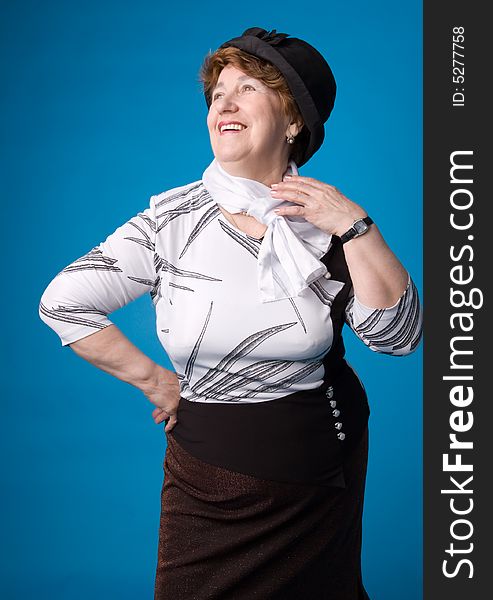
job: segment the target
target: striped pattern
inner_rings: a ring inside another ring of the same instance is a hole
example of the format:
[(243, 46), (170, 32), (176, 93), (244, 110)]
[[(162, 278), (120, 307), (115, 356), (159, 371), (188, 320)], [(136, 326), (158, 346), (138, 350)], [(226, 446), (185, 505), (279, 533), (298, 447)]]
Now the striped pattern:
[(346, 320), (349, 325), (358, 336), (371, 350), (382, 353), (399, 356), (405, 355), (415, 350), (422, 336), (422, 313), (417, 289), (413, 281), (409, 279), (405, 292), (395, 306), (387, 309), (369, 309), (358, 302), (353, 294), (346, 308)]
[(116, 264), (117, 260), (108, 256), (103, 255), (102, 251), (99, 247), (95, 247), (85, 255), (77, 259), (72, 263), (64, 268), (60, 273), (70, 273), (82, 271), (93, 270), (109, 271), (118, 272), (122, 272), (120, 268)]

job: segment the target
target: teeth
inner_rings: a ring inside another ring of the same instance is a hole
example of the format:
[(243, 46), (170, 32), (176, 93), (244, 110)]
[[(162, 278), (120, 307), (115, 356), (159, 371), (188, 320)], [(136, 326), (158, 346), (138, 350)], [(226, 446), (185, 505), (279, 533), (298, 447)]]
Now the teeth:
[(239, 131), (245, 128), (245, 126), (240, 124), (226, 124), (221, 127), (221, 132), (223, 132), (227, 130), (237, 130)]

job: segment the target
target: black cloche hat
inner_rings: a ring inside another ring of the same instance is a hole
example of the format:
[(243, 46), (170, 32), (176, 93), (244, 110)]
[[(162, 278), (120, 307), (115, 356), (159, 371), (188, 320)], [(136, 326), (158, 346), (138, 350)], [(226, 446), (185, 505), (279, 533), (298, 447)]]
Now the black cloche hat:
[[(322, 55), (312, 46), (303, 40), (292, 37), (284, 33), (277, 33), (275, 29), (269, 32), (261, 28), (255, 27), (245, 30), (241, 36), (232, 39), (222, 44), (220, 48), (233, 46), (243, 51), (274, 64), (283, 75), (297, 104), (309, 134), (302, 158), (299, 162), (298, 166), (305, 164), (321, 146), (325, 136), (324, 125), (333, 109), (336, 93), (336, 83), (331, 69)], [(207, 106), (210, 107), (211, 99), (206, 95)]]

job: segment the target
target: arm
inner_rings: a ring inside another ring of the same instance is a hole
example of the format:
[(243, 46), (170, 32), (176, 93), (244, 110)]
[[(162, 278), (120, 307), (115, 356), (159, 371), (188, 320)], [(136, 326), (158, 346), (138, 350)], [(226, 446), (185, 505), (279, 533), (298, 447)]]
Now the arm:
[(159, 288), (159, 279), (156, 271), (155, 260), (156, 223), (154, 202), (152, 197), (150, 207), (135, 216), (118, 228), (102, 242), (87, 253), (67, 266), (49, 283), (42, 296), (39, 307), (40, 318), (59, 335), (62, 345), (65, 346), (102, 329), (112, 324), (108, 315), (146, 293), (150, 293), (154, 299)]
[[(372, 224), (365, 234), (347, 241), (343, 246), (346, 260), (353, 285), (352, 296), (346, 308), (346, 321), (360, 339), (373, 351), (399, 356), (409, 354), (415, 350), (422, 336), (422, 312), (417, 289), (409, 274), (388, 246), (376, 225)], [(348, 203), (348, 214), (341, 218), (336, 234), (340, 237), (348, 230), (356, 219), (366, 216), (366, 212), (360, 207), (346, 199)]]
[[(348, 241), (344, 245), (345, 256), (353, 285), (352, 296), (346, 308), (346, 321), (359, 338), (373, 351), (399, 356), (409, 354), (415, 350), (422, 336), (422, 312), (417, 289), (410, 276), (387, 245), (377, 227), (374, 223), (365, 234)], [(366, 215), (357, 214), (349, 224), (344, 224), (338, 235), (342, 235), (356, 219)]]
[[(361, 303), (373, 308), (385, 308), (393, 306), (403, 294), (408, 284), (409, 274), (388, 246), (376, 225), (372, 224), (365, 234), (348, 241), (343, 246), (346, 261), (353, 285), (355, 295)], [(339, 237), (348, 230), (356, 219), (367, 216), (362, 209), (359, 214), (355, 211), (356, 216), (343, 220), (336, 233)]]
[[(347, 242), (343, 246), (345, 256), (353, 286), (352, 296), (346, 311), (346, 320), (358, 336), (373, 350), (393, 354), (406, 354), (414, 350), (421, 336), (422, 313), (416, 288), (408, 273), (387, 245), (376, 225), (372, 224), (366, 233)], [(368, 215), (364, 209), (346, 197), (336, 188), (312, 178), (297, 175), (288, 177), (282, 182), (274, 185), (271, 194), (275, 197), (296, 203), (296, 206), (282, 206), (276, 211), (279, 215), (301, 216), (325, 232), (341, 237), (352, 225), (354, 221)]]
[(180, 396), (180, 388), (177, 376), (173, 372), (158, 365), (143, 353), (113, 324), (99, 331), (70, 344), (70, 346), (75, 353), (98, 368), (141, 390), (156, 407), (152, 414), (155, 422), (160, 423), (169, 417), (169, 421), (165, 428), (166, 432), (170, 431), (176, 423), (176, 414)]
[(402, 295), (393, 306), (382, 308), (371, 308), (363, 304), (352, 291), (346, 310), (346, 322), (356, 334), (371, 350), (382, 353), (399, 356), (409, 354), (415, 350), (422, 336), (422, 312), (417, 289), (409, 275), (407, 285)]
[(159, 277), (156, 271), (157, 257), (155, 249), (156, 237), (155, 205), (152, 197), (150, 207), (138, 214), (120, 227), (103, 242), (62, 270), (50, 283), (42, 295), (39, 307), (40, 318), (58, 334), (63, 346), (69, 346), (80, 356), (97, 367), (139, 388), (158, 408), (152, 413), (156, 424), (171, 416), (165, 431), (172, 429), (176, 420), (175, 414), (179, 399), (179, 388), (177, 375), (154, 363), (132, 344), (109, 319), (108, 315), (146, 293), (150, 293), (155, 302), (159, 292)]
[[(392, 306), (404, 292), (408, 281), (408, 273), (387, 245), (376, 225), (372, 224), (366, 233), (345, 243), (343, 247), (355, 293), (361, 302), (376, 308), (383, 308)], [(346, 197), (336, 188), (312, 178), (297, 175), (285, 177), (284, 181), (274, 185), (271, 193), (273, 197), (297, 203), (299, 205), (278, 207), (275, 212), (282, 216), (301, 216), (326, 233), (341, 237), (352, 225), (354, 221), (367, 216), (366, 210)]]

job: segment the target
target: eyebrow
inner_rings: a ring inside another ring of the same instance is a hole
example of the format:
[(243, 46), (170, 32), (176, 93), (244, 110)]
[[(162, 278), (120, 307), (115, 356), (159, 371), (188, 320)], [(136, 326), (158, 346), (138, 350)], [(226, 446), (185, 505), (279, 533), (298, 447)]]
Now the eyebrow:
[[(248, 75), (243, 75), (245, 76), (240, 76), (237, 81), (243, 81), (249, 79), (254, 79), (254, 78)], [(220, 82), (216, 84), (216, 86), (212, 89), (214, 90), (218, 89), (216, 88), (224, 87), (224, 83), (222, 82)]]

